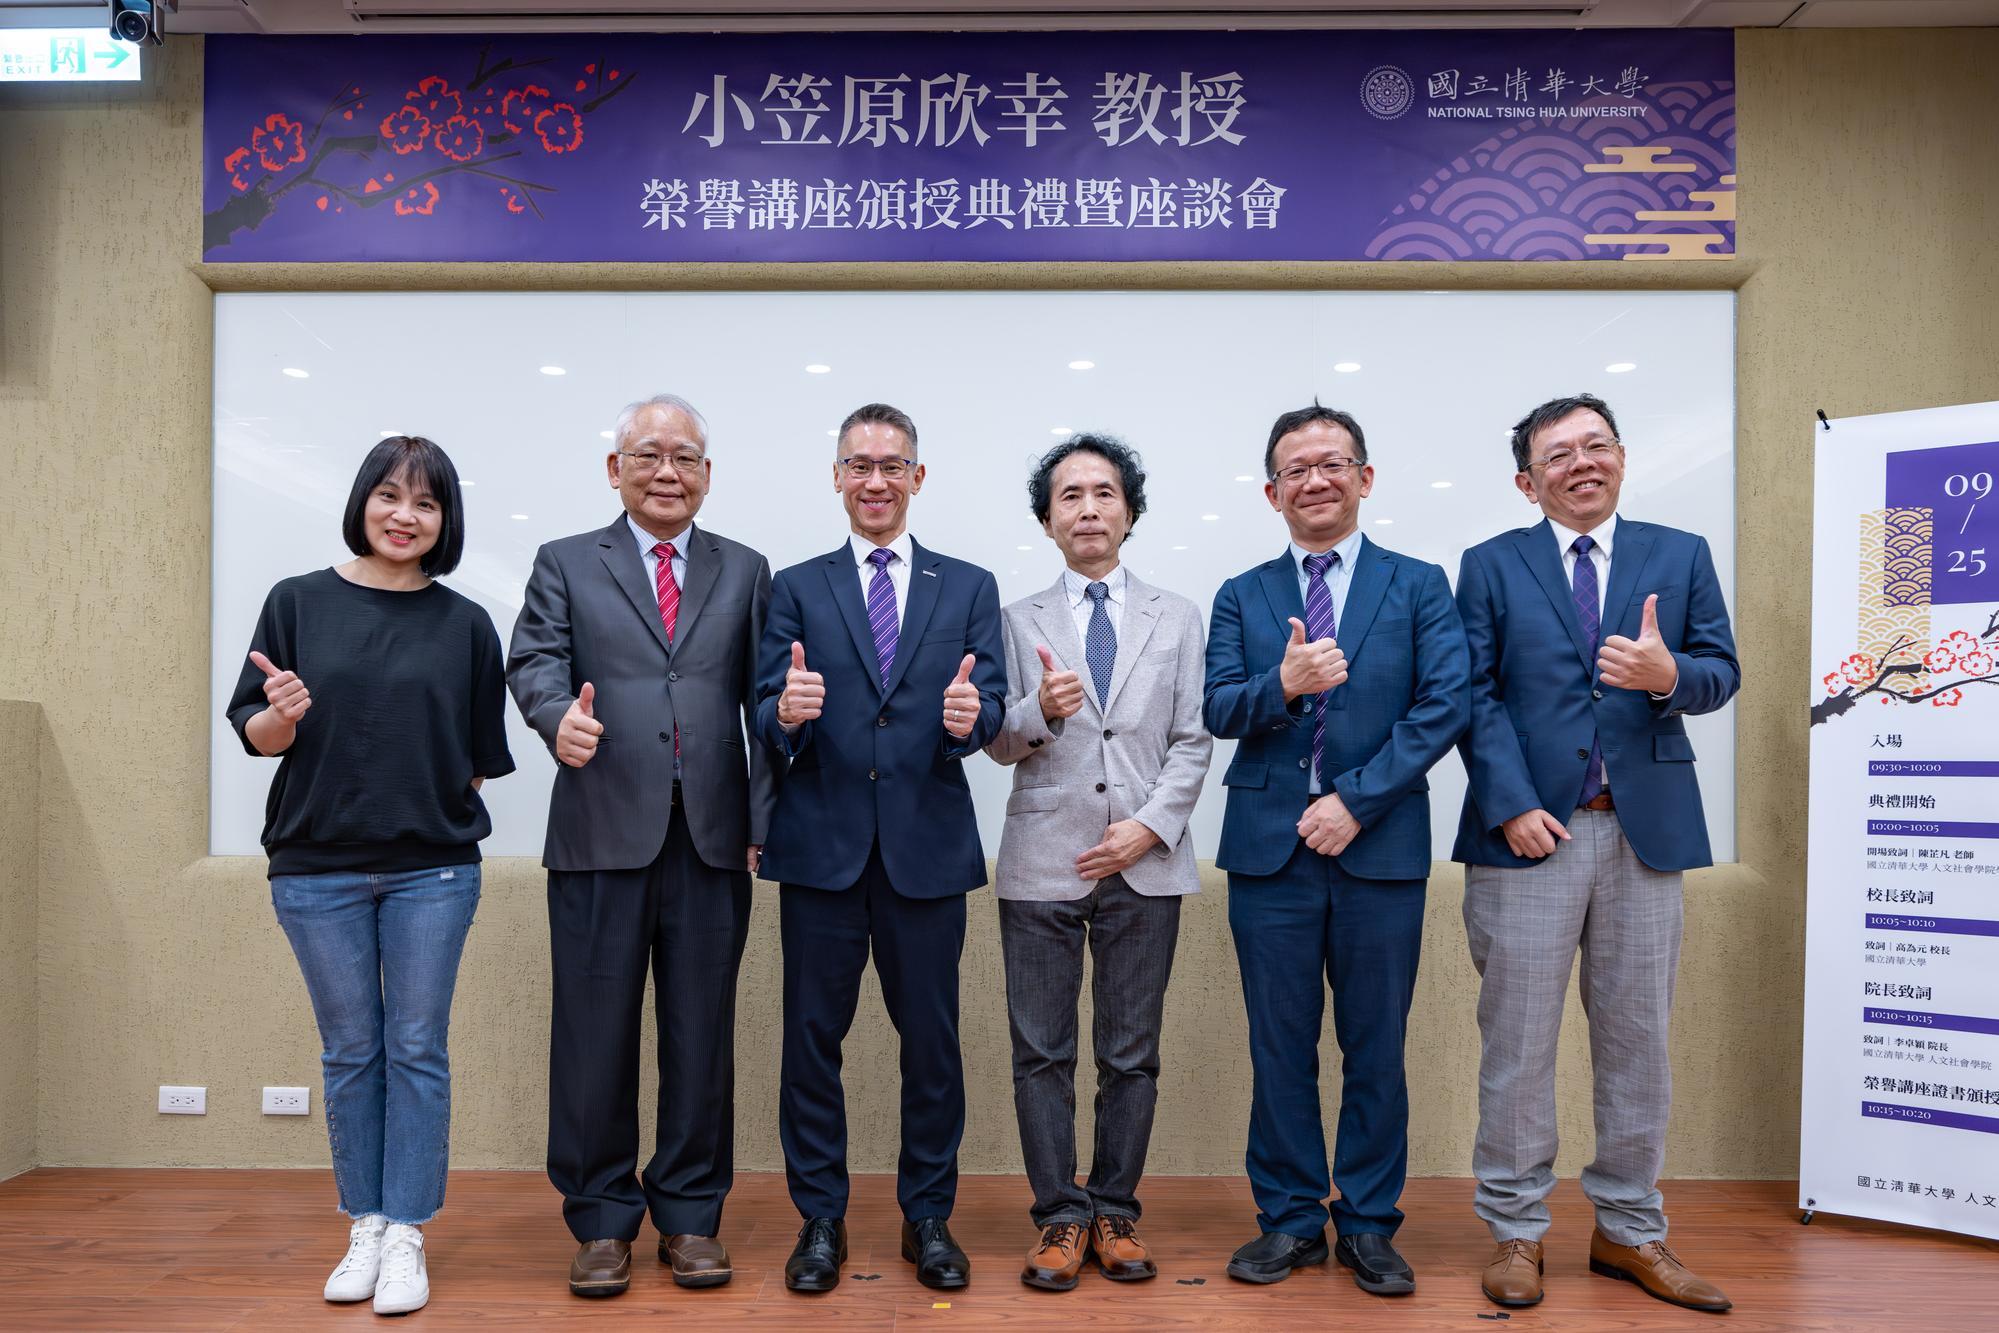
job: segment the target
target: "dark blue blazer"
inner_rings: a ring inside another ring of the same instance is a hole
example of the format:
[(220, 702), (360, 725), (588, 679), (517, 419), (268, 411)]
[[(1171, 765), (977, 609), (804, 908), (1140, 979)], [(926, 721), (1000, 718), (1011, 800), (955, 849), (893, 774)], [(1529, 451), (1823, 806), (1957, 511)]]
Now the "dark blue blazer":
[[(840, 891), (858, 882), (877, 838), (890, 884), (906, 898), (939, 898), (962, 894), (987, 883), (986, 867), (962, 759), (981, 750), (1001, 730), (1006, 683), (1000, 602), (994, 576), (984, 569), (928, 550), (912, 540), (908, 591), (888, 688), (882, 688), (871, 629), (850, 545), (777, 573), (759, 656), (757, 730), (765, 745), (792, 757), (762, 854), (761, 878)], [(790, 667), (791, 642), (803, 644), (807, 668), (824, 676), (826, 697), (822, 715), (788, 738), (777, 720), (777, 702)], [(943, 694), (967, 652), (977, 655), (971, 678), (983, 700), (974, 730), (962, 741), (942, 729)]]
[(1587, 652), (1563, 559), (1548, 521), (1502, 534), (1464, 552), (1457, 594), (1472, 662), (1472, 723), (1461, 744), (1468, 787), (1453, 858), (1467, 864), (1514, 868), (1534, 863), (1511, 852), (1499, 827), (1514, 816), (1539, 807), (1566, 824), (1579, 796), (1593, 736), (1600, 742), (1619, 823), (1636, 856), (1654, 870), (1673, 871), (1709, 865), (1712, 859), (1684, 716), (1720, 709), (1740, 688), (1740, 672), (1726, 608), (1706, 539), (1681, 530), (1618, 517), (1601, 634), (1638, 638), (1645, 599), (1656, 593), (1658, 630), (1679, 664), (1677, 687), (1668, 699), (1656, 702), (1644, 691), (1608, 687), (1597, 680), (1595, 655)]
[[(1426, 879), (1431, 861), (1427, 771), (1455, 744), (1467, 724), (1467, 642), (1442, 568), (1383, 549), (1363, 537), (1335, 635), (1349, 662), (1349, 679), (1329, 693), (1325, 764), (1333, 787), (1362, 829), (1336, 861), (1351, 876), (1374, 879)], [(1310, 800), (1311, 696), (1286, 703), (1278, 674), (1293, 618), (1305, 619), (1296, 566), (1288, 549), (1276, 559), (1228, 580), (1216, 595), (1208, 643), (1204, 716), (1213, 735), (1240, 741), (1223, 781), (1229, 792), (1216, 864), (1225, 871), (1267, 876), (1280, 870), (1298, 845), (1297, 822)]]

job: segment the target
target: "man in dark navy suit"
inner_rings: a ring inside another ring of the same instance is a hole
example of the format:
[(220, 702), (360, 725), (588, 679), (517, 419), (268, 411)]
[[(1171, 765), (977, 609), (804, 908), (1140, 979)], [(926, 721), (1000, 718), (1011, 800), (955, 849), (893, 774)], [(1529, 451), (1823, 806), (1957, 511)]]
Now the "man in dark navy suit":
[(1515, 487), (1544, 513), (1544, 521), (1499, 535), (1464, 552), (1457, 594), (1472, 659), (1472, 720), (1462, 746), (1469, 782), (1453, 858), (1467, 865), (1464, 916), (1481, 986), (1480, 1120), (1474, 1153), (1475, 1209), (1497, 1242), (1481, 1284), (1495, 1304), (1524, 1307), (1542, 1300), (1542, 1253), (1557, 1146), (1554, 1076), (1562, 1007), (1577, 951), (1591, 1040), (1597, 1154), (1580, 1176), (1596, 1215), (1589, 1267), (1675, 1304), (1716, 1312), (1731, 1306), (1722, 1291), (1691, 1273), (1665, 1245), (1666, 1219), (1658, 1183), (1671, 1098), (1668, 1022), (1682, 929), (1682, 871), (1712, 862), (1684, 716), (1721, 709), (1741, 683), (1729, 619), (1707, 541), (1686, 531), (1624, 519), (1616, 512), (1626, 458), (1609, 405), (1587, 394), (1546, 401), (1514, 427)]
[(925, 479), (912, 420), (895, 407), (872, 403), (849, 414), (839, 433), (833, 477), (850, 519), (851, 535), (836, 550), (778, 573), (759, 660), (758, 734), (791, 761), (763, 855), (761, 875), (779, 881), (785, 988), (780, 1127), (791, 1197), (805, 1220), (785, 1272), (793, 1291), (822, 1292), (837, 1287), (846, 1253), (847, 1141), (841, 1046), (852, 1022), (871, 946), (886, 1008), (901, 1040), (901, 1132), (897, 1194), (904, 1216), (901, 1251), (925, 1285), (944, 1290), (966, 1286), (970, 1264), (946, 1225), (954, 1204), (965, 1104), (958, 1027), (959, 966), (966, 926), (965, 894), (986, 884), (985, 864), (962, 762), (999, 734), (1006, 686), (1000, 601), (991, 573), (915, 544), (908, 532), (908, 508)]
[[(1246, 1163), (1259, 1213), (1260, 1236), (1237, 1250), (1226, 1271), (1240, 1280), (1268, 1283), (1329, 1257), (1324, 1231), (1329, 1215), (1338, 1230), (1336, 1256), (1365, 1291), (1386, 1296), (1414, 1291), (1414, 1273), (1392, 1246), (1406, 1170), (1408, 1105), (1403, 1043), (1417, 970), (1431, 853), (1427, 772), (1457, 741), (1468, 719), (1466, 640), (1442, 569), (1377, 547), (1358, 532), (1358, 508), (1374, 477), (1361, 427), (1350, 415), (1314, 404), (1278, 418), (1265, 446), (1266, 497), (1285, 520), (1292, 541), (1281, 555), (1228, 581), (1216, 596), (1207, 651), (1205, 719), (1212, 734), (1240, 741), (1224, 780), (1229, 796), (1216, 864), (1229, 873), (1229, 914), (1247, 1007), (1254, 1084)], [(1331, 1206), (1317, 1073), (1326, 982), (1330, 984), (1344, 1079), (1331, 1182), (1340, 1192)]]

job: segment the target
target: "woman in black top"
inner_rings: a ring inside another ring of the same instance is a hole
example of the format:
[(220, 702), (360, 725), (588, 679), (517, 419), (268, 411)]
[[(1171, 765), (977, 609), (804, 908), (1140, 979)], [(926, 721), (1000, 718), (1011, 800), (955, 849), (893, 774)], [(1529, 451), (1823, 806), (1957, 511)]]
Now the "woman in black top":
[(459, 957), (480, 895), (479, 843), (492, 829), (477, 788), (515, 768), (506, 744), (504, 664), (494, 624), (479, 605), (432, 580), (456, 567), (464, 545), (458, 477), (445, 452), (427, 439), (398, 436), (380, 442), (365, 459), (348, 500), (342, 531), (355, 560), (278, 582), (267, 598), (227, 715), (251, 754), (282, 757), (269, 794), (264, 831), (274, 906), (302, 968), (322, 1038), (325, 1110), (341, 1210), (353, 1217), (349, 1249), (325, 1286), (328, 1301), (372, 1300), (378, 1314), (420, 1309), (429, 1294), (421, 1228), (442, 1206), (447, 1162), (450, 1090), (446, 1038)]

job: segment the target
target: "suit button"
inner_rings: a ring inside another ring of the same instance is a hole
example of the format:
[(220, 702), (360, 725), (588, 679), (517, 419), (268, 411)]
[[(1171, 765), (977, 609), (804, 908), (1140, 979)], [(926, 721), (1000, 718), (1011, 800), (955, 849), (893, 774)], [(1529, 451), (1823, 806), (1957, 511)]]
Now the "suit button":
[(1298, 762), (1298, 767), (1305, 769), (1309, 767), (1310, 762), (1309, 758), (1300, 758)]
[(669, 731), (659, 731), (658, 736), (661, 741), (668, 742), (672, 741), (672, 733)]
[(674, 671), (670, 671), (668, 677), (669, 682), (677, 682), (678, 678), (678, 673)]
[(1589, 750), (1585, 748), (1579, 748), (1576, 752), (1577, 758), (1586, 761), (1589, 756)]
[(877, 723), (877, 727), (886, 727), (888, 724), (888, 719), (886, 715), (878, 716)]
[(1303, 703), (1302, 712), (1309, 715), (1313, 709), (1313, 703), (1310, 701)]
[(1106, 739), (1114, 738), (1115, 734), (1115, 731), (1111, 729), (1105, 729), (1102, 736)]
[(1029, 741), (1030, 748), (1038, 748), (1043, 742), (1039, 739)]
[(1100, 781), (1099, 783), (1095, 784), (1095, 791), (1102, 794), (1106, 789), (1106, 785)]
[(871, 768), (868, 772), (868, 777), (870, 781), (876, 781), (878, 776), (876, 769)]
[(1604, 694), (1600, 689), (1592, 690), (1593, 699), (1600, 700), (1604, 698)]

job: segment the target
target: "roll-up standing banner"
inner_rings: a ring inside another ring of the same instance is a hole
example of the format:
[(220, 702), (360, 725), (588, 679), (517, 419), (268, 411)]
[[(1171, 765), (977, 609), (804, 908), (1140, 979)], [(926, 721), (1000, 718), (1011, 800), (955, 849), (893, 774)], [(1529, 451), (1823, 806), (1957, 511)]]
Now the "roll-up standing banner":
[(1808, 888), (1800, 1207), (1999, 1238), (1999, 402), (1816, 422)]

